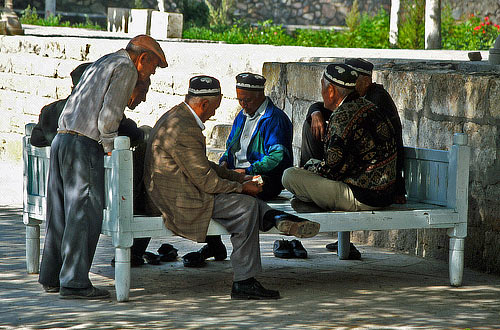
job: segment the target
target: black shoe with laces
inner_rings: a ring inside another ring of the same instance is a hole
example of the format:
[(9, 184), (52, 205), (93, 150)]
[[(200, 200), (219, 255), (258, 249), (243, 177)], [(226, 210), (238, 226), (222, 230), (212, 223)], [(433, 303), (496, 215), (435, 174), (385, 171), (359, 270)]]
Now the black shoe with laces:
[(221, 261), (226, 259), (227, 257), (227, 251), (225, 245), (221, 243), (219, 244), (211, 244), (209, 243), (205, 245), (198, 251), (204, 259), (208, 259), (209, 258), (214, 257), (215, 261)]
[(281, 240), (276, 240), (273, 245), (273, 253), (275, 257), (282, 258), (286, 259), (291, 258), (295, 255), (293, 255), (292, 247), (289, 241), (283, 239)]
[[(355, 247), (353, 243), (350, 243), (350, 251), (347, 260), (360, 260), (361, 258), (361, 254), (359, 250)], [(336, 242), (330, 243), (326, 245), (326, 249), (332, 252), (338, 252), (338, 241)]]
[(299, 240), (294, 239), (294, 240), (291, 241), (290, 244), (292, 251), (294, 257), (297, 258), (306, 259), (307, 257), (307, 252)]
[(254, 300), (279, 299), (280, 297), (279, 291), (265, 289), (255, 278), (251, 278), (243, 281), (233, 282), (231, 294), (231, 299), (248, 300), (252, 299)]

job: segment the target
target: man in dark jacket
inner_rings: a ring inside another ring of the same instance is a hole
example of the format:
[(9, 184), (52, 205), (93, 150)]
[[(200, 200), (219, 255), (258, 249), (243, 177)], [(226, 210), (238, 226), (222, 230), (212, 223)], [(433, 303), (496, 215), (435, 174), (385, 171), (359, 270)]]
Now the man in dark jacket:
[[(284, 172), (283, 183), (286, 188), (295, 194), (300, 206), (310, 205), (318, 210), (334, 210), (355, 211), (376, 209), (392, 204), (395, 200), (397, 184), (397, 166), (399, 162), (397, 150), (397, 128), (389, 111), (381, 110), (366, 98), (361, 98), (355, 89), (360, 72), (347, 64), (331, 64), (326, 69), (322, 79), (322, 94), (324, 102), (312, 104), (304, 125), (300, 165), (305, 169), (292, 168)], [(351, 247), (350, 259), (360, 259), (359, 251)]]
[[(50, 146), (57, 133), (58, 121), (61, 113), (66, 103), (67, 99), (67, 98), (59, 100), (49, 104), (43, 107), (39, 116), (39, 121), (33, 129), (30, 142), (33, 146), (42, 147)], [(73, 84), (72, 90), (74, 89), (78, 83), (83, 73), (92, 63), (82, 63), (70, 73)]]

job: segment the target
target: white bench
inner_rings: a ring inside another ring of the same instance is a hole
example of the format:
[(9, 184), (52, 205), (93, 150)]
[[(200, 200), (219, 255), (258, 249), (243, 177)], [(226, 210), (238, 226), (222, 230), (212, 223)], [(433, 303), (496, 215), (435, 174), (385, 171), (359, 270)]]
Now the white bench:
[[(450, 285), (461, 286), (464, 261), (464, 239), (467, 233), (467, 217), (470, 149), (467, 145), (467, 135), (458, 133), (453, 136), (453, 144), (449, 151), (405, 147), (405, 172), (408, 203), (404, 205), (395, 205), (378, 211), (305, 213), (300, 214), (302, 217), (319, 222), (321, 226), (320, 232), (339, 232), (339, 259), (346, 259), (349, 253), (350, 232), (360, 230), (378, 230), (440, 228), (447, 228), (450, 239), (449, 250), (449, 267)], [(115, 149), (110, 156), (105, 156), (105, 189), (106, 193), (102, 234), (112, 237), (112, 241), (115, 248), (115, 286), (118, 301), (127, 301), (129, 297), (130, 283), (130, 249), (134, 238), (145, 237), (159, 238), (174, 235), (165, 228), (161, 217), (133, 216), (133, 183), (132, 153), (129, 149), (129, 138), (119, 136), (115, 141)], [(28, 273), (38, 273), (40, 252), (40, 223), (44, 220), (46, 211), (45, 200), (50, 148), (38, 148), (31, 146), (29, 141), (33, 124), (27, 124), (23, 145), (24, 167), (24, 197), (23, 220), (26, 226), (26, 256)], [(268, 203), (274, 208), (295, 214), (287, 198), (281, 198)], [(212, 220), (209, 227), (209, 235), (228, 234), (222, 226)], [(290, 197), (290, 193), (284, 192), (281, 196)], [(267, 233), (278, 233), (275, 229)]]

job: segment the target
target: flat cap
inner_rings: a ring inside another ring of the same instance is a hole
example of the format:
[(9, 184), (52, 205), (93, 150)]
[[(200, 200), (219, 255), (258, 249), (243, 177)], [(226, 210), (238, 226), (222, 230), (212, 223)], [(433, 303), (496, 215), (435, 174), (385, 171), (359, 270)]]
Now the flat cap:
[(355, 70), (362, 75), (371, 76), (374, 66), (373, 64), (363, 59), (359, 58), (351, 58), (345, 60), (345, 64), (346, 64)]
[(155, 54), (159, 59), (159, 65), (162, 69), (168, 66), (165, 55), (162, 49), (157, 41), (151, 37), (147, 35), (138, 35), (133, 38), (129, 41), (129, 45), (134, 45), (143, 49), (146, 51), (149, 51)]
[(236, 88), (240, 89), (249, 90), (264, 90), (264, 87), (266, 80), (263, 76), (258, 74), (247, 72), (243, 73), (241, 73), (236, 76)]
[(191, 78), (189, 82), (188, 94), (194, 96), (216, 96), (221, 95), (221, 91), (220, 84), (219, 80), (213, 77), (204, 75), (199, 75), (201, 76), (196, 76)]
[(339, 63), (329, 64), (325, 70), (323, 77), (330, 82), (338, 86), (349, 89), (355, 89), (356, 81), (359, 75), (354, 69), (349, 66), (345, 64)]

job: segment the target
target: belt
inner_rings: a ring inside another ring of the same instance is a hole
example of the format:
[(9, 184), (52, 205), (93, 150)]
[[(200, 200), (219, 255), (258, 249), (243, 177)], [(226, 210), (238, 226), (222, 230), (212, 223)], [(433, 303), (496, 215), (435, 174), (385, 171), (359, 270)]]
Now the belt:
[(63, 134), (69, 134), (79, 136), (86, 136), (82, 134), (74, 131), (68, 130), (61, 130), (56, 133)]

